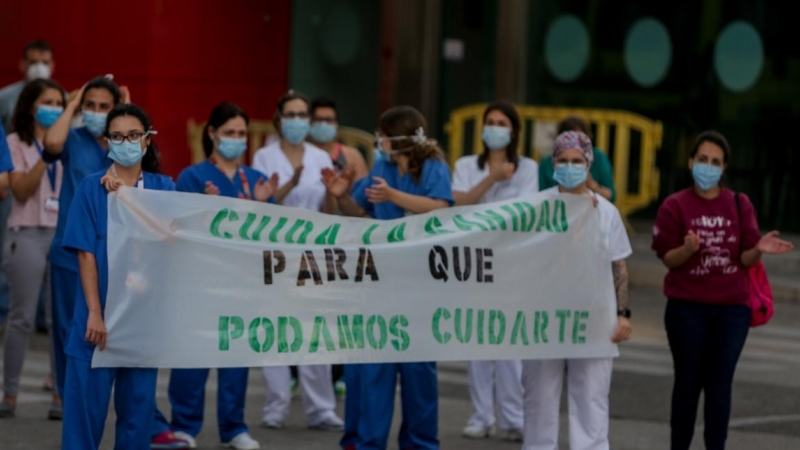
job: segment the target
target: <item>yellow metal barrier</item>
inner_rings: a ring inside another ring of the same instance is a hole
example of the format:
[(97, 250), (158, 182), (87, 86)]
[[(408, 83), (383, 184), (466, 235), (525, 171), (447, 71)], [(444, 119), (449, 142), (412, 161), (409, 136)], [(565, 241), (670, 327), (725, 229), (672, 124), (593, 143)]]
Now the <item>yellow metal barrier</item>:
[[(662, 123), (627, 111), (615, 110), (528, 106), (521, 105), (517, 107), (523, 126), (520, 139), (521, 151), (524, 155), (539, 159), (532, 146), (535, 141), (534, 130), (537, 123), (556, 124), (568, 116), (581, 116), (594, 130), (594, 145), (607, 153), (610, 147), (612, 126), (614, 130), (613, 157), (612, 163), (617, 193), (616, 204), (624, 220), (634, 212), (650, 205), (659, 196), (659, 173), (655, 165), (656, 152), (661, 146), (663, 134)], [(448, 156), (452, 167), (458, 158), (464, 155), (465, 142), (471, 141), (473, 150), (482, 151), (482, 117), (487, 104), (477, 104), (463, 107), (451, 112), (449, 121), (445, 129), (449, 137)], [(638, 167), (630, 167), (631, 147), (631, 131), (640, 132), (639, 159)], [(638, 183), (631, 182), (631, 170), (638, 170)], [(467, 126), (472, 123), (471, 133), (467, 133)], [(555, 138), (553, 130), (553, 136), (548, 136), (551, 140)]]
[[(344, 144), (358, 149), (364, 153), (367, 160), (371, 165), (372, 154), (371, 150), (374, 146), (375, 139), (374, 135), (355, 128), (345, 127), (339, 127), (337, 140)], [(264, 146), (268, 136), (277, 134), (271, 121), (250, 120), (248, 131), (248, 153), (246, 160), (250, 163), (255, 152)], [(202, 145), (204, 122), (200, 123), (190, 119), (187, 124), (188, 140), (191, 152), (192, 165), (206, 160)]]

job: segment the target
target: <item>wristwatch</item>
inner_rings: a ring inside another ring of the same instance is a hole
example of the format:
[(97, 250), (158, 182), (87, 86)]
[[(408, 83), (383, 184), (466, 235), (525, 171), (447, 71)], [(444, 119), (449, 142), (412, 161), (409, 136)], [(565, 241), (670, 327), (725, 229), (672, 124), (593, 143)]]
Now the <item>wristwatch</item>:
[(622, 308), (617, 310), (617, 316), (623, 317), (625, 318), (630, 319), (632, 314), (630, 309), (628, 308)]

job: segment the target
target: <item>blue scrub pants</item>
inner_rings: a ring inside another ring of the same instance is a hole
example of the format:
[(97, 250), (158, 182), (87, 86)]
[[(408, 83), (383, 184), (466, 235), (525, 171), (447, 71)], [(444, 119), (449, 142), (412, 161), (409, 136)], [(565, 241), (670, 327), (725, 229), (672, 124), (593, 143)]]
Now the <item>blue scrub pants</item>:
[(345, 398), (344, 434), (340, 442), (341, 449), (345, 449), (350, 446), (354, 446), (358, 444), (358, 431), (361, 409), (361, 388), (362, 384), (361, 377), (361, 365), (352, 364), (344, 366), (344, 378), (347, 389), (347, 394)]
[(436, 366), (433, 362), (415, 363), (364, 364), (361, 369), (361, 410), (365, 413), (360, 415), (358, 431), (358, 450), (386, 450), (393, 415), (396, 383), (398, 373), (400, 377), (402, 409), (402, 423), (399, 435), (399, 449), (439, 450), (438, 431), (438, 390)]
[(67, 365), (67, 358), (65, 352), (69, 334), (69, 330), (74, 310), (75, 300), (79, 278), (78, 272), (52, 264), (50, 269), (52, 296), (52, 327), (53, 351), (58, 392), (64, 393)]
[[(172, 409), (172, 430), (185, 432), (194, 437), (199, 434), (202, 428), (205, 399), (205, 388), (209, 373), (209, 369), (172, 369), (168, 391)], [(220, 438), (222, 442), (228, 442), (238, 435), (249, 431), (244, 421), (244, 413), (249, 368), (219, 368), (218, 373), (217, 413)]]
[(91, 361), (67, 356), (66, 388), (63, 392), (64, 418), (62, 430), (62, 450), (90, 450), (99, 448), (104, 430), (111, 394), (113, 386), (116, 417), (115, 450), (142, 450), (149, 449), (151, 444), (151, 429), (155, 404), (157, 369), (129, 368), (91, 368)]

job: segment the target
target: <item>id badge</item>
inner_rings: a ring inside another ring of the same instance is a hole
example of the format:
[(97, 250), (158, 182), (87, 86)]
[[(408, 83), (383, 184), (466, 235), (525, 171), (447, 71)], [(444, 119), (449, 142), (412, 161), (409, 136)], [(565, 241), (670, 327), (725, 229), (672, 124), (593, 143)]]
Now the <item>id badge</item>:
[(48, 212), (52, 212), (57, 213), (59, 210), (59, 202), (58, 198), (48, 198), (45, 202), (45, 210)]

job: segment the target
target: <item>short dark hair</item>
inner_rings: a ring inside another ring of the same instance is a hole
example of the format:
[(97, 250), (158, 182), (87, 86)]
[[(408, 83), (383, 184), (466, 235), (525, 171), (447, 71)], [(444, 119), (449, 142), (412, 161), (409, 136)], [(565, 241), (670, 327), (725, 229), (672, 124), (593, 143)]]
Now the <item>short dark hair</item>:
[(202, 138), (203, 150), (206, 157), (210, 157), (213, 152), (214, 144), (212, 140), (209, 136), (209, 128), (213, 128), (217, 129), (233, 118), (240, 117), (244, 119), (245, 123), (249, 125), (249, 117), (242, 108), (235, 104), (230, 102), (224, 102), (219, 104), (213, 109), (203, 130)]
[[(518, 151), (520, 134), (522, 125), (520, 117), (516, 108), (512, 103), (505, 101), (498, 101), (489, 105), (485, 110), (483, 116), (484, 123), (490, 112), (494, 111), (498, 111), (507, 117), (511, 123), (511, 140), (505, 150), (507, 161), (513, 164), (517, 170), (519, 163), (519, 155)], [(478, 156), (478, 165), (481, 170), (484, 169), (490, 150), (483, 142), (484, 149), (483, 153)]]
[(109, 78), (103, 76), (97, 77), (91, 80), (87, 83), (80, 101), (81, 106), (84, 102), (87, 94), (91, 89), (103, 89), (108, 91), (112, 95), (115, 107), (120, 102), (121, 96), (119, 88), (117, 84)]
[(48, 79), (37, 79), (27, 84), (23, 89), (16, 104), (12, 120), (13, 129), (18, 135), (21, 141), (31, 146), (35, 138), (35, 122), (36, 112), (34, 109), (34, 104), (43, 93), (48, 89), (54, 89), (60, 92), (62, 97), (62, 106), (66, 106), (67, 100), (64, 89), (55, 81)]
[[(123, 116), (131, 116), (139, 120), (142, 125), (145, 132), (152, 130), (152, 124), (149, 117), (143, 109), (134, 104), (118, 104), (108, 114), (105, 128), (104, 135), (108, 137), (110, 125), (114, 119)], [(142, 170), (148, 172), (158, 174), (160, 173), (160, 168), (159, 159), (160, 155), (153, 136), (149, 136), (150, 141), (141, 162)]]
[(314, 98), (311, 103), (309, 112), (312, 117), (318, 108), (330, 108), (334, 110), (334, 112), (338, 114), (337, 106), (335, 101), (327, 97), (322, 96)]
[(24, 48), (23, 53), (23, 58), (27, 59), (28, 53), (31, 50), (36, 50), (46, 52), (51, 52), (52, 54), (52, 49), (51, 45), (47, 42), (43, 40), (35, 40), (28, 42)]
[(586, 121), (582, 118), (578, 116), (569, 116), (561, 121), (558, 126), (557, 136), (565, 132), (570, 131), (580, 131), (587, 135), (591, 139), (593, 139), (588, 125)]
[(724, 156), (724, 163), (727, 164), (730, 158), (731, 150), (728, 142), (722, 134), (714, 130), (708, 130), (699, 134), (696, 139), (690, 154), (690, 158), (696, 157), (700, 147), (703, 143), (708, 142), (715, 144), (722, 149)]

